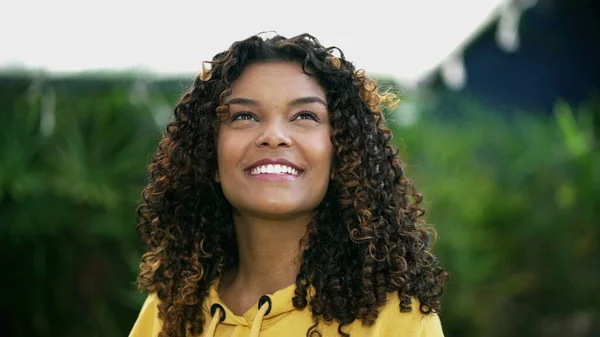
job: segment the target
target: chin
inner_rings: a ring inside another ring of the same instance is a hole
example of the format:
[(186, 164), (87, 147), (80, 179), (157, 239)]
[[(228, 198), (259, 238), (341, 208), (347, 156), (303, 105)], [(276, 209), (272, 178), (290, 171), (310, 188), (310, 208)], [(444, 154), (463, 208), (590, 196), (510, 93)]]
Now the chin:
[(290, 215), (298, 213), (299, 209), (300, 209), (299, 205), (295, 205), (285, 204), (280, 202), (274, 201), (275, 202), (266, 203), (259, 205), (254, 205), (254, 210), (258, 213), (265, 214), (263, 215), (281, 216)]
[(301, 214), (304, 214), (313, 211), (300, 204), (292, 203), (282, 203), (281, 200), (276, 200), (264, 201), (254, 200), (251, 204), (247, 204), (243, 207), (237, 208), (240, 210), (244, 210), (240, 213), (252, 214), (250, 215), (266, 219), (286, 219), (293, 218)]

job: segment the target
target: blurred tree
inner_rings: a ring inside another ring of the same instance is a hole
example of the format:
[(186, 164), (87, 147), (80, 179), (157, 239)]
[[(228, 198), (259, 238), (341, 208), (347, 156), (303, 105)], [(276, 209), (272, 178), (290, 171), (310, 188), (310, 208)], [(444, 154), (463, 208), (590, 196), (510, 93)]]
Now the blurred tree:
[(598, 250), (600, 225), (600, 159), (598, 135), (594, 135), (594, 119), (598, 118), (600, 105), (587, 105), (575, 114), (565, 102), (557, 102), (553, 118), (524, 114), (510, 120), (490, 112), (490, 107), (463, 101), (461, 113), (452, 120), (432, 109), (425, 112), (419, 123), (408, 128), (397, 128), (394, 133), (400, 136), (410, 165), (409, 172), (424, 192), (429, 221), (436, 225), (440, 238), (437, 250), (441, 259), (453, 275), (444, 300), (447, 309), (441, 316), (448, 336), (596, 336), (600, 331), (600, 282), (600, 254)]
[(157, 141), (158, 129), (149, 110), (131, 103), (129, 81), (98, 80), (92, 81), (78, 78), (49, 81), (13, 78), (0, 80), (2, 99), (0, 158), (0, 244), (3, 251), (1, 259), (10, 272), (3, 273), (3, 281), (11, 290), (0, 306), (2, 325), (10, 335), (34, 336), (123, 335), (133, 319), (142, 296), (133, 287), (139, 253), (135, 232), (134, 212), (144, 180), (146, 165)]
[[(472, 100), (456, 99), (459, 113), (451, 118), (439, 111), (435, 97), (424, 97), (422, 102), (408, 100), (403, 106), (412, 106), (411, 122), (393, 123), (395, 116), (390, 116), (395, 139), (406, 159), (408, 172), (425, 195), (426, 220), (435, 225), (441, 237), (435, 249), (452, 276), (443, 301), (445, 309), (441, 316), (447, 336), (597, 336), (600, 332), (599, 244), (600, 216), (600, 147), (597, 129), (600, 105), (598, 99), (576, 108), (558, 101), (552, 117), (526, 114), (505, 118)], [(0, 304), (0, 336), (125, 336), (133, 324), (144, 297), (134, 287), (141, 250), (135, 232), (135, 210), (144, 182), (146, 169), (175, 100), (187, 83), (178, 79), (155, 80), (138, 76), (50, 78), (20, 75), (0, 77), (0, 262), (6, 267), (1, 282), (8, 291)], [(423, 111), (419, 116), (414, 107)]]

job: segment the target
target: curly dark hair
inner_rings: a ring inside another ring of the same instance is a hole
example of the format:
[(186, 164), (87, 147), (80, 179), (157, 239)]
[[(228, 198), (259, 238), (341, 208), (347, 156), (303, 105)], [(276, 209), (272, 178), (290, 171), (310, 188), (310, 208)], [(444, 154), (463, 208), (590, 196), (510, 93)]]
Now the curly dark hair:
[[(431, 251), (430, 240), (436, 233), (419, 218), (425, 212), (419, 205), (422, 198), (405, 175), (397, 150), (391, 143), (392, 134), (386, 126), (382, 107), (396, 105), (398, 101), (392, 91), (379, 89), (377, 82), (353, 66), (336, 47), (325, 48), (311, 35), (303, 34), (292, 38), (255, 36), (234, 43), (228, 50), (215, 55), (212, 61), (203, 63), (203, 71), (179, 100), (149, 168), (149, 182), (142, 194), (144, 201), (137, 210), (137, 230), (147, 249), (141, 260), (138, 287), (144, 291), (155, 292), (160, 300), (159, 317), (164, 321), (161, 336), (185, 336), (187, 326), (191, 334), (201, 334), (205, 323), (201, 305), (207, 296), (210, 284), (239, 261), (231, 206), (224, 196), (219, 184), (214, 181), (217, 165), (216, 139), (221, 115), (229, 112), (223, 98), (247, 65), (258, 62), (285, 61), (300, 63), (304, 72), (316, 79), (325, 90), (332, 129), (335, 164), (333, 176), (324, 199), (317, 209), (300, 244), (303, 248), (293, 304), (298, 310), (310, 305), (314, 322), (306, 334), (319, 333), (316, 329), (319, 319), (339, 322), (339, 334), (347, 336), (341, 329), (357, 319), (371, 326), (378, 316), (378, 310), (386, 301), (388, 293), (396, 292), (400, 300), (400, 311), (412, 311), (410, 296), (418, 298), (422, 314), (441, 311), (440, 300), (447, 274)], [(314, 296), (308, 296), (310, 287), (315, 288)]]

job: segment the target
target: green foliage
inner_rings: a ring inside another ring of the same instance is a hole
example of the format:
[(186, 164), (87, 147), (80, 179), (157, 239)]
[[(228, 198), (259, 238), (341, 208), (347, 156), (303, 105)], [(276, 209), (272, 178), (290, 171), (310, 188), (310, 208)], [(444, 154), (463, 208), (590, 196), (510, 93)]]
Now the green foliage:
[(418, 124), (395, 130), (409, 164), (408, 173), (424, 193), (428, 222), (435, 225), (439, 235), (436, 251), (451, 275), (444, 300), (445, 310), (441, 315), (447, 335), (454, 336), (576, 336), (590, 336), (598, 331), (600, 292), (600, 255), (598, 251), (600, 220), (600, 159), (598, 139), (593, 126), (600, 106), (585, 106), (575, 113), (566, 103), (558, 102), (552, 117), (522, 114), (509, 118), (496, 114), (487, 107), (463, 103), (464, 111), (451, 119), (425, 111)]
[[(485, 107), (464, 101), (465, 112), (449, 119), (426, 109), (414, 123), (393, 123), (395, 138), (408, 164), (408, 173), (425, 195), (426, 220), (436, 226), (439, 236), (435, 251), (452, 275), (443, 301), (445, 309), (441, 316), (447, 336), (516, 336), (545, 335), (591, 336), (598, 331), (600, 293), (599, 282), (600, 166), (597, 103), (575, 109), (559, 101), (551, 118), (523, 114), (507, 119)], [(174, 102), (187, 83), (175, 80), (154, 83), (138, 78), (71, 78), (40, 80), (23, 77), (0, 77), (0, 240), (6, 295), (0, 305), (3, 329), (10, 336), (126, 336), (144, 299), (134, 287), (141, 250), (135, 232), (135, 211), (144, 183), (146, 168)], [(409, 101), (400, 105), (413, 108), (424, 105)]]
[(150, 110), (131, 103), (129, 85), (99, 80), (91, 83), (82, 79), (20, 85), (27, 90), (15, 92), (3, 87), (0, 144), (0, 242), (4, 251), (1, 261), (11, 273), (4, 273), (3, 281), (12, 289), (2, 303), (2, 314), (9, 319), (4, 325), (11, 335), (79, 336), (84, 335), (124, 335), (135, 315), (143, 296), (133, 288), (140, 251), (136, 238), (134, 213), (145, 178), (145, 168), (157, 143), (158, 129)]

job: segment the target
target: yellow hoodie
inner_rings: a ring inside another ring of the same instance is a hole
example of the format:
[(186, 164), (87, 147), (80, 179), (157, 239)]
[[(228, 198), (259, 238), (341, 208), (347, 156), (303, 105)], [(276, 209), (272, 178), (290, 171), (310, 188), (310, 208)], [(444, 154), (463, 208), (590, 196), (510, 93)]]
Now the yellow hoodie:
[[(220, 299), (215, 286), (211, 287), (209, 294), (203, 304), (203, 310), (206, 317), (203, 336), (210, 337), (259, 337), (272, 337), (276, 336), (305, 337), (307, 330), (313, 323), (311, 312), (308, 306), (302, 310), (295, 309), (291, 301), (294, 295), (295, 284), (286, 288), (269, 295), (262, 296), (258, 303), (241, 316), (234, 315)], [(343, 329), (353, 337), (377, 337), (392, 336), (415, 337), (444, 337), (439, 318), (436, 314), (422, 315), (419, 310), (419, 302), (413, 297), (411, 312), (401, 313), (399, 309), (399, 300), (396, 293), (390, 293), (388, 297), (388, 301), (380, 310), (378, 318), (371, 327), (362, 326), (360, 321), (356, 321)], [(160, 301), (155, 294), (150, 294), (147, 298), (129, 336), (134, 337), (156, 337), (161, 329), (161, 323), (157, 316), (158, 312), (157, 305)], [(321, 322), (318, 328), (324, 337), (340, 336), (337, 330), (338, 324), (334, 322), (329, 324)]]

